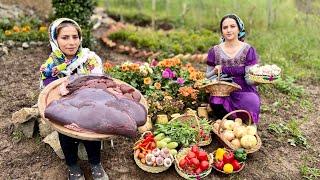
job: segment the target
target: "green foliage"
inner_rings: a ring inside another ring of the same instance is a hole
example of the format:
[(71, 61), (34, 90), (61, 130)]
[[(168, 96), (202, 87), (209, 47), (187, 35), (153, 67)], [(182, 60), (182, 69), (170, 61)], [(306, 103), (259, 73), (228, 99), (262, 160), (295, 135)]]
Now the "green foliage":
[(152, 51), (161, 51), (165, 55), (169, 56), (173, 54), (181, 54), (192, 53), (190, 54), (199, 53), (203, 53), (207, 52), (208, 48), (215, 44), (219, 43), (219, 35), (215, 34), (208, 30), (204, 29), (199, 30), (195, 31), (191, 30), (190, 31), (182, 30), (176, 30), (168, 32), (160, 31), (154, 31), (148, 28), (137, 28), (129, 26), (128, 28), (109, 34), (109, 39), (120, 42), (123, 44), (129, 44), (138, 48), (143, 48), (148, 49)]
[(309, 146), (309, 145), (306, 138), (300, 130), (299, 127), (299, 122), (298, 122), (295, 120), (290, 120), (287, 124), (279, 123), (280, 124), (273, 123), (269, 124), (268, 129), (271, 133), (274, 133), (279, 136), (288, 138), (287, 139), (287, 142), (291, 144), (290, 145), (294, 146), (298, 145), (302, 145), (304, 147), (308, 148)]
[(75, 20), (81, 27), (83, 35), (83, 46), (86, 47), (90, 47), (91, 44), (93, 40), (93, 38), (91, 34), (91, 30), (93, 26), (92, 22), (90, 22), (90, 18), (93, 12), (96, 1), (94, 0), (70, 0), (66, 1), (62, 0), (52, 0), (52, 4), (54, 9), (54, 17), (55, 19), (65, 17)]
[(279, 90), (281, 92), (285, 94), (287, 94), (294, 97), (300, 97), (304, 94), (304, 90), (302, 86), (299, 86), (293, 83), (296, 81), (291, 77), (288, 77), (284, 80), (280, 80), (276, 83), (275, 84), (275, 88)]
[(24, 135), (22, 131), (20, 130), (15, 130), (11, 135), (11, 137), (14, 142), (18, 142), (22, 140), (24, 137)]
[(320, 177), (320, 169), (315, 167), (310, 167), (305, 164), (300, 168), (300, 173), (301, 173), (303, 177), (309, 180), (311, 180), (316, 179)]
[(10, 40), (22, 42), (29, 41), (47, 41), (48, 39), (47, 29), (44, 23), (38, 18), (25, 16), (26, 17), (20, 17), (17, 19), (11, 20), (13, 19), (4, 18), (0, 19), (0, 41), (3, 41)]

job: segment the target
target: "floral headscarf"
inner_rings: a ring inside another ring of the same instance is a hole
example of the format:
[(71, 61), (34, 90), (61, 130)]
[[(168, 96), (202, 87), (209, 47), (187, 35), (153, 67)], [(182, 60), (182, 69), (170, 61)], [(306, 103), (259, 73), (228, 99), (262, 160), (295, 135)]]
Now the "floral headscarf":
[[(244, 39), (245, 35), (246, 35), (245, 31), (245, 27), (243, 22), (240, 17), (235, 14), (228, 14), (224, 16), (223, 19), (226, 18), (231, 18), (236, 20), (239, 30), (238, 38), (239, 40)], [(221, 41), (223, 42), (225, 41), (224, 37), (221, 37)]]
[[(59, 47), (57, 40), (57, 28), (61, 23), (65, 22), (69, 22), (76, 26), (80, 33), (79, 38), (82, 43), (81, 29), (77, 22), (71, 19), (67, 18), (59, 18), (50, 25), (48, 29), (49, 36), (52, 52), (49, 57), (44, 64), (42, 64), (40, 69), (41, 75), (41, 79), (44, 80), (48, 78), (58, 78), (63, 77), (72, 73), (76, 71), (76, 73), (81, 74), (85, 74), (96, 73), (100, 74), (103, 73), (102, 62), (99, 56), (98, 56), (87, 48), (83, 48), (80, 42), (79, 48), (75, 56), (75, 58), (70, 61), (65, 61), (66, 57)], [(58, 73), (54, 74), (53, 68), (58, 69)]]

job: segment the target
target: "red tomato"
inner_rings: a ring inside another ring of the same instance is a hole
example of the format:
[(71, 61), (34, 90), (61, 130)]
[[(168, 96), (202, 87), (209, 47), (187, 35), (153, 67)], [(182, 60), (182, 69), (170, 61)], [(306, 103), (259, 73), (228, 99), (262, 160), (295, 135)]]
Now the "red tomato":
[(191, 160), (191, 159), (196, 157), (196, 154), (194, 152), (190, 151), (187, 155), (187, 158)]
[(226, 165), (226, 163), (230, 163), (234, 160), (234, 156), (233, 152), (226, 152), (223, 156), (223, 161)]
[(186, 164), (187, 161), (185, 159), (181, 159), (179, 162), (179, 168), (180, 166), (183, 170), (185, 168)]
[(196, 158), (192, 158), (191, 161), (191, 165), (197, 168), (199, 167), (200, 163), (200, 161)]
[(198, 146), (194, 145), (193, 145), (191, 149), (191, 151), (195, 153), (196, 154), (198, 154), (199, 150)]
[(236, 171), (240, 169), (241, 167), (241, 165), (235, 158), (231, 163), (233, 167), (233, 170)]
[(200, 167), (203, 171), (208, 169), (209, 167), (209, 162), (207, 161), (202, 161), (201, 160)]
[(201, 161), (207, 161), (208, 160), (208, 156), (206, 152), (204, 151), (199, 151), (198, 155), (198, 159)]
[(214, 164), (217, 169), (222, 170), (224, 165), (224, 162), (222, 161), (216, 161), (215, 164)]
[(195, 172), (197, 174), (199, 174), (203, 171), (200, 167), (196, 169)]

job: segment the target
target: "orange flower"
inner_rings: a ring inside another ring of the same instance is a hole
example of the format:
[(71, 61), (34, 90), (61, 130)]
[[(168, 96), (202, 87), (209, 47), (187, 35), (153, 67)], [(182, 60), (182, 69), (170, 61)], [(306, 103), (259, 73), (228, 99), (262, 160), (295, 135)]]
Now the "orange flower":
[(112, 69), (113, 65), (107, 61), (104, 63), (104, 67), (105, 71), (110, 71)]
[(125, 65), (121, 65), (121, 70), (125, 72), (125, 71), (129, 71), (129, 67)]
[(152, 83), (152, 81), (150, 77), (146, 77), (148, 78), (144, 78), (144, 84), (148, 85)]
[(154, 85), (157, 90), (160, 90), (161, 88), (161, 84), (158, 82), (157, 81)]
[(139, 69), (139, 64), (134, 63), (130, 65), (130, 69), (133, 71), (138, 71)]
[(6, 30), (5, 33), (6, 36), (8, 36), (12, 35), (12, 31), (8, 30)]
[(12, 30), (15, 32), (20, 32), (20, 28), (18, 26), (14, 26)]

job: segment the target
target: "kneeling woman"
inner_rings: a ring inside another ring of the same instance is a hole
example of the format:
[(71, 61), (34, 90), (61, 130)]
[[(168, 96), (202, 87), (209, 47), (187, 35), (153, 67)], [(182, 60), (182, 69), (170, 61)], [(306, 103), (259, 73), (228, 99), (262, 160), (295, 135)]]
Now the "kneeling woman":
[[(229, 97), (219, 97), (211, 96), (209, 102), (217, 118), (221, 119), (227, 113), (235, 110), (242, 109), (248, 111), (251, 115), (255, 124), (259, 123), (260, 103), (260, 98), (255, 85), (254, 85), (247, 81), (245, 77), (249, 67), (258, 63), (258, 56), (254, 48), (249, 44), (244, 42), (245, 32), (244, 25), (241, 19), (237, 16), (233, 14), (229, 14), (222, 18), (220, 24), (220, 29), (222, 36), (222, 43), (211, 48), (208, 53), (206, 77), (210, 78), (218, 73), (218, 71), (231, 77), (232, 77), (234, 82), (241, 86), (242, 89), (231, 93)], [(237, 114), (239, 117), (244, 116), (241, 114)]]

